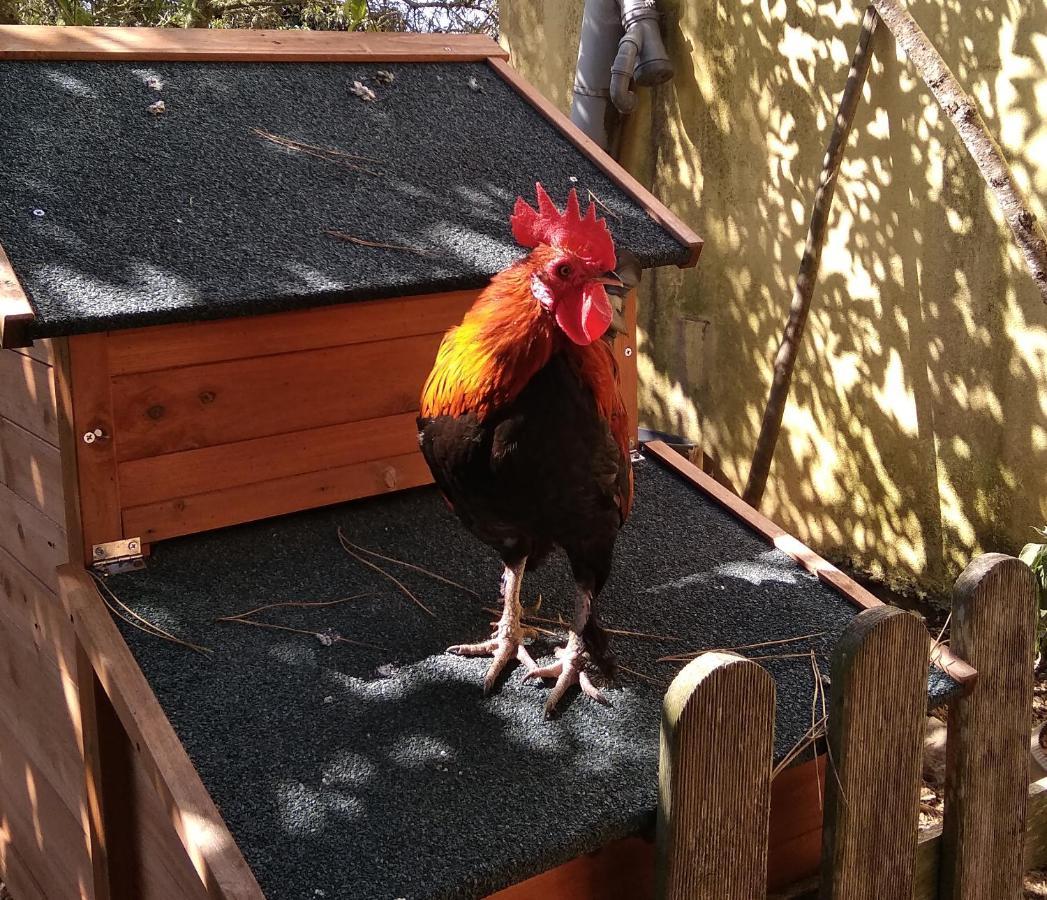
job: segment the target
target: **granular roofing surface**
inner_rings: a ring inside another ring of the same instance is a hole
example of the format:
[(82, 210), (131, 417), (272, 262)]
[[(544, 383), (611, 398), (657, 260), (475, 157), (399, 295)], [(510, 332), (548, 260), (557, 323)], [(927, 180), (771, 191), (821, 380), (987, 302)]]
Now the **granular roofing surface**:
[[(509, 233), (508, 217), (517, 194), (533, 200), (537, 180), (562, 204), (570, 187), (598, 199), (618, 244), (634, 252), (643, 267), (686, 262), (690, 253), (484, 63), (317, 64), (69, 62), (0, 62), (0, 239), (38, 315), (29, 336), (42, 337), (160, 323), (272, 312), (343, 301), (478, 287), (522, 254)], [(329, 236), (327, 229), (400, 249), (355, 244)], [(376, 92), (369, 102), (351, 92), (356, 81)], [(161, 99), (166, 111), (153, 115), (148, 107)], [(393, 74), (390, 84), (378, 80), (378, 70)]]
[[(815, 650), (820, 669), (827, 674), (830, 650), (857, 610), (671, 471), (650, 460), (637, 463), (637, 499), (632, 517), (620, 537), (613, 574), (597, 608), (610, 627), (663, 635), (664, 639), (612, 638), (619, 661), (643, 676), (624, 673), (607, 691), (611, 708), (574, 696), (554, 722), (542, 719), (545, 687), (527, 682), (516, 668), (491, 697), (480, 691), (487, 660), (457, 658), (442, 652), (451, 643), (486, 637), (498, 587), (499, 561), (461, 528), (434, 489), (419, 489), (157, 544), (145, 570), (109, 578), (113, 592), (142, 616), (215, 651), (207, 658), (117, 623), (268, 897), (274, 900), (471, 898), (484, 895), (652, 825), (657, 796), (658, 733), (663, 690), (680, 666), (655, 661), (666, 654), (822, 633), (748, 655)], [(814, 676), (808, 659), (771, 659), (764, 663), (777, 680), (776, 760), (783, 757), (810, 726)], [(431, 619), (382, 577), (345, 554), (337, 541), (338, 526), (357, 544), (454, 578), (484, 599), (397, 565), (382, 562), (436, 613)], [(524, 603), (543, 597), (540, 616), (570, 616), (571, 582), (565, 560), (557, 557), (524, 579)], [(367, 642), (371, 647), (214, 621), (273, 602), (332, 600), (362, 594), (338, 606), (265, 610), (256, 620)], [(935, 703), (957, 686), (946, 675), (931, 671), (928, 702)], [(552, 639), (540, 635), (535, 657), (550, 658)]]

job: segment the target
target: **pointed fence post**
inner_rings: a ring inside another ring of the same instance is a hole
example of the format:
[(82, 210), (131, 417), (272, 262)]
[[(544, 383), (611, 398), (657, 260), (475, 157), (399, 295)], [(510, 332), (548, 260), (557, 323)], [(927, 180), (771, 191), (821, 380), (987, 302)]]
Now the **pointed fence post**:
[(978, 670), (978, 680), (969, 694), (949, 703), (946, 781), (939, 896), (944, 900), (967, 898), (1016, 898), (1021, 895), (1026, 809), (1029, 786), (1029, 749), (1037, 591), (1031, 570), (1019, 560), (1002, 554), (986, 554), (974, 560), (957, 580), (954, 592), (951, 637), (951, 649)]
[(660, 750), (656, 896), (661, 900), (748, 900), (766, 895), (768, 834), (775, 703), (775, 679), (758, 664), (732, 653), (707, 653), (687, 665), (672, 682), (664, 700)]
[(835, 648), (831, 669), (831, 694), (828, 728), (830, 756), (827, 774), (820, 898), (828, 900), (912, 900), (917, 858), (919, 798), (930, 638), (921, 620), (898, 609), (886, 606), (865, 610), (851, 622)]

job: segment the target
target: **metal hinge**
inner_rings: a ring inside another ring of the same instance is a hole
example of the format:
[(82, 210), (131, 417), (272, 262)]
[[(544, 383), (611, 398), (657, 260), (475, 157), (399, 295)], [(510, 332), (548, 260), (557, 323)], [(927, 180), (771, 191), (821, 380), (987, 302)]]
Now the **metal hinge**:
[(109, 575), (138, 570), (144, 568), (145, 562), (142, 551), (142, 540), (138, 537), (93, 545), (92, 550), (92, 568), (97, 572), (104, 575)]

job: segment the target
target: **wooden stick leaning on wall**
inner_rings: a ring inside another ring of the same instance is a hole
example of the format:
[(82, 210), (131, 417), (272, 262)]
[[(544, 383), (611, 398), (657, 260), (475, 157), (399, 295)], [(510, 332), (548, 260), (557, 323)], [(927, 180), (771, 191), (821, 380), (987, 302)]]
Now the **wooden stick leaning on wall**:
[(772, 382), (743, 497), (751, 505), (758, 507), (763, 496), (789, 394), (794, 366), (799, 352), (818, 274), (834, 192), (844, 151), (867, 77), (872, 57), (871, 43), (879, 18), (871, 7), (865, 12), (858, 41), (823, 162), (805, 247), (794, 290), (787, 321), (775, 360)]
[(973, 98), (962, 89), (948, 66), (913, 17), (895, 0), (871, 0), (873, 6), (953, 124), (984, 179), (995, 196), (1010, 227), (1030, 273), (1047, 304), (1047, 237), (1017, 183), (999, 145), (990, 132)]
[(949, 703), (947, 760), (939, 896), (945, 900), (973, 897), (1016, 897), (1021, 894), (1025, 824), (1029, 786), (1029, 738), (1031, 719), (1036, 603), (1034, 575), (1022, 561), (1000, 554), (986, 554), (974, 560), (957, 580), (954, 593), (951, 639), (953, 649), (979, 668), (979, 681), (974, 691)]
[(829, 721), (830, 770), (827, 775), (820, 897), (824, 900), (879, 900), (883, 898), (912, 898), (916, 873), (919, 797), (926, 702), (926, 684), (930, 638), (923, 622), (899, 609), (885, 606), (861, 612), (848, 626), (833, 653)]
[(766, 895), (768, 838), (775, 703), (775, 681), (759, 664), (731, 653), (707, 653), (687, 665), (675, 678), (664, 699), (661, 735), (656, 876), (658, 900), (745, 900)]

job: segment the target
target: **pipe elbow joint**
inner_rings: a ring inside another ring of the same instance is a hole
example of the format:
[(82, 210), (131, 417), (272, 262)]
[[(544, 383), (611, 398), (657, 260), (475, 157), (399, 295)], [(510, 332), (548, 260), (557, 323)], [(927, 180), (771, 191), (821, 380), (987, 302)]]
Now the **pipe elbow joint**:
[(628, 30), (619, 43), (619, 49), (611, 69), (611, 79), (609, 89), (611, 99), (617, 109), (623, 114), (630, 114), (636, 106), (636, 94), (630, 89), (641, 48), (642, 36)]

